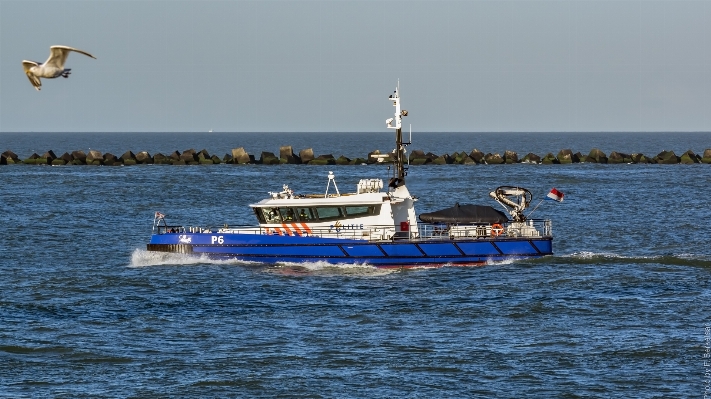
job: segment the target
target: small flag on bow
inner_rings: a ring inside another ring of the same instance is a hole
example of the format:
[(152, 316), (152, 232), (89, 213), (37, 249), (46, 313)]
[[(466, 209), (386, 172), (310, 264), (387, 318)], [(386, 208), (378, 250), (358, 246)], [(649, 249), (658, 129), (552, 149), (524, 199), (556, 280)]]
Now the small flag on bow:
[(552, 189), (549, 193), (546, 198), (547, 199), (553, 200), (558, 202), (562, 202), (565, 194), (559, 191), (554, 188), (552, 188)]
[(161, 219), (165, 217), (165, 215), (159, 212), (156, 212), (155, 214), (155, 218), (157, 219)]

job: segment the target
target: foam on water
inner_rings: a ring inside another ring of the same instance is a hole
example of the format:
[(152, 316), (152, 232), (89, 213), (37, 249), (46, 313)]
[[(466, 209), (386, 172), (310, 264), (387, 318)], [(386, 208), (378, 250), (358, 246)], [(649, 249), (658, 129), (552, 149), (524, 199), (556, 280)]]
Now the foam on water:
[(142, 267), (151, 266), (174, 265), (262, 265), (262, 263), (242, 261), (234, 259), (211, 259), (203, 254), (199, 255), (195, 255), (176, 253), (148, 251), (141, 249), (135, 249), (131, 256), (131, 262), (128, 267)]
[(696, 266), (711, 267), (711, 257), (704, 255), (693, 254), (689, 253), (656, 255), (626, 255), (609, 252), (601, 252), (581, 251), (568, 254), (560, 255), (556, 256), (563, 259), (567, 258), (574, 262), (595, 263), (614, 263), (622, 261), (629, 263), (656, 263), (666, 265), (675, 265)]
[[(172, 265), (226, 265), (263, 266), (268, 273), (287, 275), (310, 275), (333, 276), (343, 275), (356, 276), (379, 276), (388, 275), (403, 270), (399, 268), (380, 268), (367, 263), (331, 263), (324, 261), (292, 262), (279, 262), (273, 265), (257, 262), (232, 259), (213, 259), (203, 254), (200, 255), (149, 251), (141, 249), (134, 249), (129, 267), (138, 267)], [(488, 260), (485, 265), (493, 266), (510, 265), (523, 262), (530, 262), (530, 259), (506, 259), (502, 260)], [(422, 270), (440, 268), (433, 266), (406, 267), (407, 270)], [(446, 263), (443, 267), (462, 267)]]
[(358, 264), (351, 264), (341, 263), (333, 264), (323, 261), (318, 261), (314, 262), (305, 262), (301, 263), (287, 262), (281, 262), (273, 267), (266, 269), (267, 272), (276, 274), (297, 276), (302, 275), (337, 276), (342, 275), (355, 276), (367, 276), (367, 277), (388, 275), (400, 270), (398, 269), (382, 269), (366, 263)]
[(268, 265), (263, 263), (233, 259), (213, 259), (203, 254), (200, 255), (149, 251), (141, 249), (135, 249), (131, 256), (129, 267), (140, 267), (173, 265), (177, 266), (194, 265), (224, 265), (257, 266), (265, 267), (267, 273), (286, 275), (309, 275), (332, 276), (344, 275), (355, 276), (381, 276), (391, 274), (399, 269), (380, 269), (370, 264), (348, 264), (344, 263), (334, 264), (323, 261), (297, 263), (293, 262), (283, 262), (273, 265)]
[(509, 265), (517, 263), (519, 263), (525, 260), (521, 258), (517, 259), (513, 258), (508, 258), (510, 259), (495, 260), (497, 259), (490, 259), (486, 261), (486, 265), (494, 266), (495, 265)]

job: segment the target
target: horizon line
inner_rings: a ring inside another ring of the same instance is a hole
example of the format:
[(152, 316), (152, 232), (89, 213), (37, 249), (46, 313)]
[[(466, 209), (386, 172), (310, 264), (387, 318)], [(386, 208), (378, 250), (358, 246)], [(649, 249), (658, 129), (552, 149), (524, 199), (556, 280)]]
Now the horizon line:
[[(357, 134), (368, 133), (390, 133), (383, 131), (214, 131), (210, 132), (202, 131), (90, 131), (0, 131), (0, 134), (15, 134), (38, 133), (76, 133), (80, 134), (87, 133), (113, 134), (130, 133), (164, 133), (168, 134), (183, 133), (195, 134), (196, 133), (219, 134), (258, 133), (262, 134), (301, 133), (353, 133)], [(518, 130), (514, 131), (420, 131), (415, 133), (420, 134), (463, 133), (471, 134), (484, 133), (506, 134), (513, 133), (618, 133), (711, 133), (711, 130), (649, 130), (645, 131), (631, 130), (580, 130), (576, 131), (568, 130), (557, 130), (549, 131), (535, 130), (529, 131)]]

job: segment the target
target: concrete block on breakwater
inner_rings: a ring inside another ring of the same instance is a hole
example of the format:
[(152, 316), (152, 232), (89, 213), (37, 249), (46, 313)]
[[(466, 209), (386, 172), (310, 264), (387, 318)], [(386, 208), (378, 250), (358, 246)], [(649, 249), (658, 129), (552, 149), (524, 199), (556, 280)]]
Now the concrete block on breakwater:
[(557, 158), (559, 164), (563, 164), (580, 163), (580, 158), (576, 155), (578, 154), (573, 154), (572, 150), (570, 149), (564, 149), (560, 151), (559, 152), (556, 158)]
[(241, 148), (231, 149), (232, 158), (231, 162), (225, 161), (226, 163), (239, 164), (246, 164), (255, 163), (255, 159), (253, 155), (249, 155), (244, 149), (245, 148), (239, 147)]
[(528, 153), (521, 161), (521, 163), (540, 164), (541, 162), (541, 157), (537, 155), (532, 153)]
[(302, 150), (299, 152), (299, 156), (302, 162), (308, 164), (311, 160), (315, 159), (312, 147), (307, 149)]
[(679, 162), (683, 164), (688, 164), (701, 163), (701, 157), (695, 154), (692, 150), (688, 150), (680, 157), (680, 161)]
[(9, 150), (8, 150), (0, 154), (0, 164), (3, 165), (14, 164), (20, 162), (18, 156), (13, 152)]
[[(314, 156), (312, 148), (301, 150), (297, 156), (291, 146), (281, 146), (278, 156), (271, 152), (263, 151), (258, 159), (246, 152), (242, 147), (233, 149), (221, 159), (215, 155), (210, 155), (206, 149), (199, 151), (189, 149), (182, 152), (175, 151), (167, 155), (156, 153), (152, 156), (146, 150), (135, 153), (129, 150), (118, 157), (110, 153), (103, 153), (97, 150), (64, 152), (60, 157), (51, 149), (40, 155), (35, 153), (23, 159), (8, 149), (0, 155), (0, 165), (26, 164), (63, 166), (80, 165), (127, 166), (150, 164), (165, 165), (211, 165), (224, 163), (238, 165), (251, 164), (274, 165), (282, 164), (335, 165), (355, 165), (393, 162), (394, 152), (381, 153), (378, 149), (368, 153), (366, 157), (351, 158), (343, 154), (337, 158), (330, 154)], [(593, 148), (586, 156), (578, 152), (574, 153), (571, 149), (562, 149), (555, 156), (551, 151), (542, 157), (530, 152), (521, 159), (515, 151), (506, 150), (502, 153), (485, 153), (475, 148), (468, 154), (464, 151), (439, 155), (414, 149), (409, 155), (409, 163), (414, 166), (427, 165), (446, 165), (451, 164), (466, 165), (497, 164), (564, 164), (587, 163), (612, 164), (711, 164), (711, 149), (706, 149), (701, 156), (689, 149), (679, 157), (672, 151), (662, 151), (653, 157), (638, 153), (630, 154), (614, 151), (607, 155), (599, 149)]]
[(281, 146), (280, 149), (280, 163), (287, 164), (301, 164), (302, 162), (301, 158), (293, 153), (292, 146)]
[(701, 157), (701, 162), (707, 164), (711, 164), (711, 149), (706, 149), (703, 154), (702, 159)]

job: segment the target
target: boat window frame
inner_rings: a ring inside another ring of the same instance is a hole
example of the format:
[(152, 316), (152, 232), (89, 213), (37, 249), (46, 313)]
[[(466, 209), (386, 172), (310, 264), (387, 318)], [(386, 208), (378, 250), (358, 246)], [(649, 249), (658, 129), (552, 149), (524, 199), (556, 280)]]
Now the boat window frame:
[[(341, 220), (346, 218), (345, 215), (344, 207), (339, 205), (340, 206), (315, 206), (311, 207), (312, 211), (317, 217), (319, 221), (326, 221)], [(338, 209), (338, 216), (332, 216), (322, 217), (319, 213), (319, 209)]]
[[(300, 222), (310, 222), (329, 221), (353, 219), (363, 217), (380, 215), (381, 204), (370, 204), (368, 205), (340, 205), (336, 206), (332, 205), (316, 206), (265, 206), (252, 208), (260, 224), (278, 224)], [(319, 209), (337, 209), (338, 215), (330, 216), (323, 216), (319, 214)], [(361, 208), (363, 212), (353, 214), (353, 209)], [(290, 210), (294, 217), (288, 221), (287, 216)], [(275, 218), (269, 218), (270, 212), (275, 212)], [(302, 215), (302, 211), (306, 212), (306, 219)], [(350, 207), (351, 212), (347, 211)]]
[[(349, 219), (367, 216), (374, 216), (379, 214), (381, 205), (344, 205), (346, 215), (345, 218)], [(366, 208), (366, 211), (364, 212), (352, 214), (347, 210), (350, 208)]]
[(254, 212), (256, 217), (257, 217), (258, 223), (263, 224), (267, 223), (266, 222), (266, 220), (264, 217), (262, 213), (262, 209), (264, 208), (258, 207), (254, 207), (256, 208), (252, 208)]
[[(280, 213), (281, 217), (282, 223), (292, 223), (297, 221), (297, 218), (295, 210), (291, 207), (279, 207), (278, 209)], [(289, 212), (291, 212), (291, 216), (289, 216)]]
[[(279, 224), (283, 223), (279, 209), (279, 207), (260, 207), (261, 210), (265, 221), (264, 223), (267, 224)], [(268, 218), (268, 213), (273, 213), (271, 212), (275, 213), (275, 216), (279, 218), (275, 222), (272, 218)]]
[[(300, 222), (314, 222), (318, 220), (317, 216), (316, 216), (312, 207), (308, 206), (302, 206), (300, 207), (296, 207), (294, 208), (294, 212)], [(302, 215), (301, 210), (307, 210), (308, 214), (305, 215), (308, 217), (304, 218)]]

